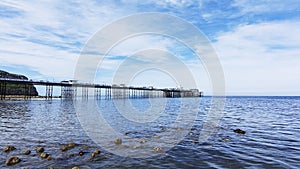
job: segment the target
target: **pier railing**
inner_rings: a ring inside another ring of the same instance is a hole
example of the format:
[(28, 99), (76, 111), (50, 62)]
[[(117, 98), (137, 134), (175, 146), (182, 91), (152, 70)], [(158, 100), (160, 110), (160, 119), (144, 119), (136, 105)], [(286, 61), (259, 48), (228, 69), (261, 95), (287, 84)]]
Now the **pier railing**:
[(80, 96), (88, 98), (92, 96), (98, 99), (106, 98), (104, 99), (119, 98), (121, 99), (126, 98), (143, 98), (166, 97), (172, 97), (170, 98), (179, 97), (201, 97), (203, 93), (196, 89), (189, 89), (191, 90), (172, 88), (165, 88), (143, 87), (139, 87), (120, 85), (122, 86), (116, 85), (95, 84), (87, 83), (83, 83), (64, 81), (60, 82), (38, 81), (18, 79), (12, 79), (0, 78), (0, 99), (3, 100), (7, 97), (7, 86), (10, 84), (16, 84), (24, 86), (23, 90), (25, 91), (24, 96), (25, 99), (31, 98), (30, 92), (32, 84), (33, 85), (45, 86), (45, 98), (50, 99), (54, 97), (53, 92), (53, 87), (60, 87), (61, 89), (60, 98), (71, 98)]

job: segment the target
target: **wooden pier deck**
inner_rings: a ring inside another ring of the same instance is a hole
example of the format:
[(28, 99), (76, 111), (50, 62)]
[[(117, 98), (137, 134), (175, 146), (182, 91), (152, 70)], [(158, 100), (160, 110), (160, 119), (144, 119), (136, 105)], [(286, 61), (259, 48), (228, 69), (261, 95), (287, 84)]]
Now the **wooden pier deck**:
[[(139, 87), (120, 85), (90, 84), (92, 83), (82, 83), (67, 81), (57, 82), (41, 81), (43, 80), (38, 81), (28, 80), (12, 79), (0, 78), (0, 99), (4, 101), (7, 95), (6, 90), (7, 85), (12, 84), (16, 84), (23, 85), (25, 90), (27, 91), (28, 95), (25, 95), (26, 99), (31, 98), (30, 93), (30, 86), (34, 85), (41, 86), (45, 86), (45, 98), (49, 99), (53, 98), (53, 87), (60, 87), (61, 89), (60, 98), (69, 98), (81, 96), (82, 97), (88, 97), (91, 95), (99, 99), (104, 98), (108, 99), (115, 98), (142, 98), (165, 97), (200, 97), (204, 94), (197, 89), (193, 89), (185, 90), (187, 89), (165, 88), (143, 87)], [(91, 94), (91, 89), (93, 90), (93, 94)]]

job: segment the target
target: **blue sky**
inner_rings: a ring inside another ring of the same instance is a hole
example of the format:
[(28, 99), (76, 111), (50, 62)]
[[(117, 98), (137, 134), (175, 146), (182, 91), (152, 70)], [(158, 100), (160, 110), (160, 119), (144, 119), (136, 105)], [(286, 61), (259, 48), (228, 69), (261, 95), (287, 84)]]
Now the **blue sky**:
[[(300, 2), (296, 0), (229, 0), (225, 1), (213, 0), (163, 0), (157, 1), (151, 0), (139, 1), (135, 0), (127, 1), (120, 0), (116, 1), (65, 1), (55, 0), (35, 1), (1, 0), (0, 5), (0, 69), (16, 73), (24, 74), (32, 79), (40, 79), (60, 81), (74, 77), (74, 70), (81, 51), (88, 40), (101, 28), (122, 17), (142, 12), (160, 12), (177, 16), (193, 24), (207, 36), (219, 57), (224, 71), (226, 84), (226, 94), (231, 95), (300, 95), (300, 80), (299, 76), (300, 70)], [(209, 94), (211, 90), (211, 84), (205, 69), (201, 63), (196, 63), (191, 57), (190, 50), (179, 50), (179, 45), (171, 39), (163, 37), (147, 36), (129, 39), (125, 45), (118, 46), (111, 52), (111, 56), (106, 59), (102, 68), (97, 77), (97, 82), (110, 83), (115, 70), (130, 51), (147, 48), (150, 43), (155, 48), (175, 52), (192, 71), (197, 82), (197, 86)], [(132, 81), (132, 84), (141, 85), (168, 86), (179, 85), (173, 82), (169, 82), (169, 78), (160, 81), (148, 79), (154, 79), (159, 75), (148, 72)]]

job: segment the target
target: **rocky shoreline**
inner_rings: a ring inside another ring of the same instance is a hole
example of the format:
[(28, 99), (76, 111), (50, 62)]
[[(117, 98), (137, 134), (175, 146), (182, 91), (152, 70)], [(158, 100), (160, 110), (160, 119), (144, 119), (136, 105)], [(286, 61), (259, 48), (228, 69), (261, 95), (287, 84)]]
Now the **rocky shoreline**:
[[(15, 147), (11, 145), (7, 146), (5, 146), (2, 151), (4, 153), (8, 155), (9, 155), (5, 163), (6, 166), (14, 166), (21, 162), (22, 162), (22, 158), (24, 161), (24, 156), (28, 156), (34, 158), (39, 158), (42, 160), (50, 161), (54, 160), (58, 160), (60, 158), (58, 154), (50, 154), (45, 146), (38, 146), (34, 149), (36, 150), (25, 149), (23, 150), (18, 147)], [(73, 142), (70, 142), (70, 143), (60, 146), (61, 147), (56, 149), (58, 149), (64, 154), (70, 154), (65, 158), (70, 157), (79, 156), (89, 156), (90, 161), (91, 160), (101, 155), (101, 151), (97, 149), (94, 148), (91, 150), (92, 147), (90, 147), (86, 145), (77, 144)], [(79, 167), (75, 166), (71, 169), (79, 169)], [(55, 167), (51, 166), (47, 168), (50, 169), (55, 169), (53, 168)], [(79, 147), (76, 150), (75, 147)], [(17, 152), (18, 153), (14, 153), (12, 152)], [(74, 151), (70, 150), (74, 149)]]
[[(35, 96), (19, 95), (7, 95), (6, 97), (5, 95), (5, 100), (0, 100), (1, 101), (24, 101), (24, 98), (37, 99), (43, 99), (48, 97), (44, 96), (41, 96), (37, 95), (39, 96)], [(55, 98), (61, 98), (61, 96), (52, 96), (53, 100)]]
[[(10, 95), (19, 96), (38, 96), (38, 94), (37, 90), (34, 85), (26, 86), (26, 88), (25, 87), (24, 85), (20, 84), (6, 84), (5, 89), (5, 94), (6, 96)], [(13, 74), (2, 70), (0, 70), (0, 78), (7, 79), (13, 79), (28, 80), (28, 78), (26, 76), (17, 74)], [(27, 93), (29, 92), (25, 89), (30, 89), (28, 90), (31, 92)]]

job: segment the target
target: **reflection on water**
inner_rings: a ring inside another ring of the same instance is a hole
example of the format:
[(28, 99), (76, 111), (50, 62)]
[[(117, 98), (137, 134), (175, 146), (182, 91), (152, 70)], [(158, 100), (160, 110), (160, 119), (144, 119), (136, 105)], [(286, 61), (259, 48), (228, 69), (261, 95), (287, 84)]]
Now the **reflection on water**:
[[(217, 132), (213, 134), (211, 138), (204, 143), (197, 143), (198, 138), (210, 107), (210, 97), (198, 98), (199, 106), (182, 106), (180, 100), (175, 98), (168, 99), (162, 116), (156, 120), (142, 125), (138, 123), (126, 120), (121, 113), (118, 113), (111, 100), (102, 100), (97, 103), (108, 123), (121, 133), (126, 133), (127, 137), (138, 138), (151, 137), (166, 130), (173, 130), (170, 126), (176, 119), (180, 108), (187, 112), (198, 111), (196, 120), (182, 141), (170, 150), (155, 157), (135, 159), (117, 156), (107, 151), (95, 143), (86, 134), (80, 124), (72, 100), (54, 100), (50, 101), (40, 100), (30, 101), (0, 102), (0, 127), (1, 137), (0, 142), (1, 148), (7, 145), (14, 145), (17, 149), (9, 153), (0, 152), (0, 168), (5, 168), (5, 160), (13, 155), (20, 157), (22, 161), (14, 167), (45, 168), (52, 166), (56, 168), (69, 168), (74, 165), (89, 168), (120, 168), (124, 167), (141, 168), (215, 168), (299, 168), (300, 154), (300, 98), (294, 97), (231, 97), (227, 98), (223, 117), (219, 125)], [(130, 104), (139, 110), (146, 111), (151, 107), (146, 99), (132, 99)], [(47, 153), (51, 154), (53, 159), (49, 161), (41, 159), (34, 150), (38, 146), (44, 146)], [(60, 151), (59, 147), (70, 142), (74, 142), (78, 144), (75, 148), (64, 152)], [(90, 155), (96, 148), (103, 152), (95, 158), (91, 159)], [(238, 128), (246, 131), (246, 135), (236, 134), (232, 130)], [(31, 154), (27, 156), (22, 153), (28, 149), (32, 150)], [(86, 153), (82, 156), (78, 155), (79, 150)], [(106, 141), (113, 143), (115, 138)], [(158, 142), (162, 139), (157, 137)]]

